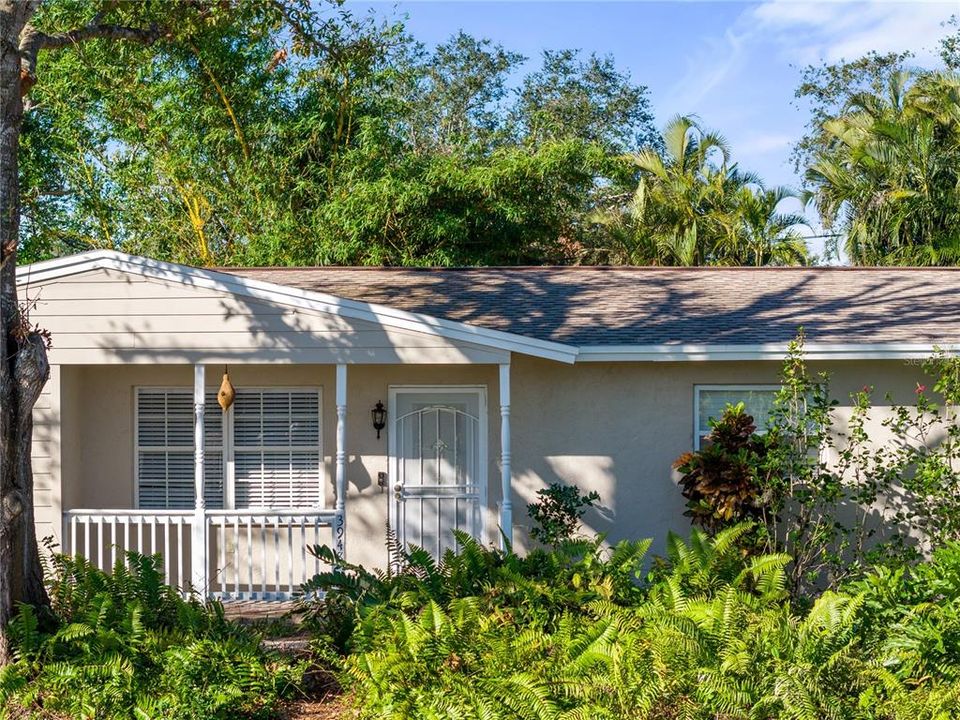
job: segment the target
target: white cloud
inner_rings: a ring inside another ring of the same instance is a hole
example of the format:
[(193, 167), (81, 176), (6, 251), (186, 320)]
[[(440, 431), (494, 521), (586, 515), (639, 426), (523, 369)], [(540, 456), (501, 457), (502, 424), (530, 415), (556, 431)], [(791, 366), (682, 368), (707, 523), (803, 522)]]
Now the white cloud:
[(745, 36), (741, 36), (729, 28), (721, 38), (705, 40), (705, 46), (696, 55), (687, 59), (686, 73), (675, 83), (664, 103), (671, 108), (680, 108), (678, 112), (685, 113), (694, 112), (711, 92), (720, 87), (743, 66), (743, 53)]
[(746, 12), (740, 21), (765, 35), (773, 34), (777, 44), (789, 60), (800, 63), (833, 62), (843, 59), (854, 59), (870, 51), (885, 52), (911, 50), (919, 62), (927, 62), (937, 56), (939, 39), (949, 32), (942, 24), (960, 10), (960, 4), (953, 2), (920, 1), (906, 2), (844, 2), (840, 1), (798, 2), (791, 0), (770, 0)]

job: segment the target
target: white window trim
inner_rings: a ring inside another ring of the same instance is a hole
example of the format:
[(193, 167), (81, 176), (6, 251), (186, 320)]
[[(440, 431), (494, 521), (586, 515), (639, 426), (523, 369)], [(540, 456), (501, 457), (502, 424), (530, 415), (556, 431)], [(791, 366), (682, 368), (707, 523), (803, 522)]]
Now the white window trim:
[[(221, 428), (222, 436), (220, 444), (216, 446), (221, 453), (223, 462), (224, 510), (236, 510), (235, 501), (235, 462), (233, 428), (234, 424), (233, 404), (226, 412), (220, 410), (219, 405), (213, 404), (217, 412), (223, 412)], [(318, 489), (319, 507), (326, 508), (327, 464), (324, 459), (323, 450), (324, 418), (323, 386), (245, 386), (240, 390), (259, 392), (291, 392), (316, 391), (318, 399), (318, 443), (316, 448), (318, 455)], [(135, 509), (140, 509), (140, 494), (139, 459), (141, 448), (139, 440), (139, 399), (141, 390), (166, 392), (175, 391), (189, 391), (192, 409), (192, 388), (185, 386), (159, 386), (141, 385), (133, 387), (133, 420), (134, 442), (133, 464), (134, 490), (133, 504)], [(272, 446), (262, 446), (261, 450), (269, 451)], [(216, 392), (216, 389), (207, 388), (207, 393)], [(186, 450), (193, 452), (194, 448), (191, 444)], [(209, 411), (210, 403), (205, 408), (205, 413)], [(289, 447), (277, 448), (281, 450), (289, 450)], [(302, 446), (307, 450), (314, 446)], [(250, 510), (261, 510), (261, 508), (250, 508)]]
[(783, 387), (779, 384), (694, 384), (693, 411), (693, 446), (695, 451), (699, 451), (701, 447), (701, 430), (699, 422), (700, 416), (700, 397), (701, 391), (729, 391), (736, 392), (741, 391), (745, 392), (754, 391), (778, 391)]
[[(488, 419), (487, 386), (479, 384), (467, 385), (390, 385), (388, 389), (387, 428), (389, 481), (391, 485), (398, 476), (396, 438), (391, 431), (393, 419), (396, 417), (398, 396), (402, 394), (443, 394), (456, 393), (475, 394), (478, 398), (479, 430), (477, 484), (480, 490), (480, 502), (481, 524), (479, 541), (485, 544), (491, 540), (489, 529), (494, 519), (488, 501)], [(390, 502), (389, 517), (392, 528), (396, 528), (398, 520), (395, 516), (395, 503)]]

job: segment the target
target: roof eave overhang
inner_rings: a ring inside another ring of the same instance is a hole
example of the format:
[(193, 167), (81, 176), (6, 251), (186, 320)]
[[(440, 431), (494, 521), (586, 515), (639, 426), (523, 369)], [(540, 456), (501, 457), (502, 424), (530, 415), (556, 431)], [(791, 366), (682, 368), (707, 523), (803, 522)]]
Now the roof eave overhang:
[(455, 341), (465, 342), (482, 347), (527, 355), (572, 364), (577, 358), (577, 347), (443, 319), (424, 314), (412, 313), (385, 306), (345, 299), (337, 296), (250, 279), (226, 273), (159, 261), (109, 250), (99, 250), (18, 267), (16, 285), (21, 286), (53, 280), (94, 270), (103, 269), (159, 280), (175, 282), (194, 287), (219, 291), (285, 305), (379, 324), (389, 327), (425, 333)]
[[(788, 343), (769, 343), (765, 344), (689, 344), (580, 346), (576, 362), (647, 362), (783, 360), (788, 350)], [(809, 360), (909, 360), (926, 358), (939, 349), (952, 352), (957, 351), (960, 347), (955, 345), (923, 343), (915, 344), (902, 343), (858, 344), (807, 343), (804, 347), (804, 357)]]

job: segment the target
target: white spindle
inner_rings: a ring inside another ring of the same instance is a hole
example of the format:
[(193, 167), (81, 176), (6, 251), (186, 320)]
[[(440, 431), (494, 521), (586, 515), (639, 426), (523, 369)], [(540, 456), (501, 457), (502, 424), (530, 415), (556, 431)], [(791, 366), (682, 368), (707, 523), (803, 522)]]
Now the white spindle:
[(305, 522), (306, 518), (301, 516), (300, 521), (301, 557), (301, 565), (302, 581), (307, 580), (307, 542)]
[(511, 439), (510, 416), (511, 395), (510, 376), (510, 364), (499, 364), (499, 390), (501, 425), (501, 487), (502, 497), (500, 518), (501, 532), (501, 544), (505, 549), (508, 544), (512, 546), (513, 538), (511, 461)]
[(280, 544), (280, 517), (276, 516), (274, 522), (274, 527), (273, 531), (274, 541), (275, 565), (275, 579), (274, 592), (278, 595), (281, 591), (281, 567)]
[(248, 516), (247, 519), (247, 571), (250, 575), (250, 580), (247, 586), (247, 591), (253, 598), (253, 518)]
[(102, 516), (97, 516), (97, 567), (104, 570), (103, 559), (103, 529)]
[(226, 518), (222, 515), (219, 520), (219, 535), (218, 539), (220, 554), (220, 585), (221, 593), (226, 594), (226, 588)]
[(261, 597), (266, 598), (267, 576), (267, 524), (268, 520), (265, 516), (259, 525), (262, 556), (261, 575)]
[(294, 590), (294, 565), (293, 542), (293, 520), (291, 517), (285, 525), (287, 533), (288, 546), (288, 550), (286, 554), (288, 566), (288, 591), (291, 596)]
[(163, 553), (164, 575), (166, 583), (171, 585), (172, 581), (172, 576), (171, 571), (172, 567), (171, 558), (170, 529), (170, 522), (168, 517), (163, 517)]
[(239, 515), (234, 518), (234, 593), (235, 597), (239, 597), (240, 593), (240, 544), (241, 540), (240, 523), (240, 517)]
[(182, 526), (182, 521), (178, 516), (174, 522), (176, 536), (175, 540), (177, 549), (176, 554), (177, 570), (176, 575), (178, 588), (183, 588), (183, 566), (184, 550)]

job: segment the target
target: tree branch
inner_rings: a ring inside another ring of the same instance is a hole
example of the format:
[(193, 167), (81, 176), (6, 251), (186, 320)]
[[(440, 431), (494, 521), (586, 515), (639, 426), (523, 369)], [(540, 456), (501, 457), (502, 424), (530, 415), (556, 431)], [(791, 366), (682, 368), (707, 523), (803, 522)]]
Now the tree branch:
[(56, 49), (75, 44), (88, 40), (101, 38), (106, 39), (131, 41), (149, 45), (155, 42), (163, 36), (164, 32), (159, 26), (154, 23), (147, 28), (138, 28), (126, 26), (100, 23), (95, 21), (89, 25), (63, 33), (50, 34), (38, 33), (39, 49)]
[(165, 35), (166, 31), (155, 23), (145, 28), (140, 28), (100, 22), (99, 14), (88, 25), (61, 33), (48, 34), (39, 31), (30, 24), (25, 27), (20, 37), (21, 71), (21, 96), (25, 96), (36, 81), (35, 71), (38, 52), (43, 49), (57, 49), (78, 44), (88, 40), (97, 39), (123, 40), (147, 45), (151, 45)]

